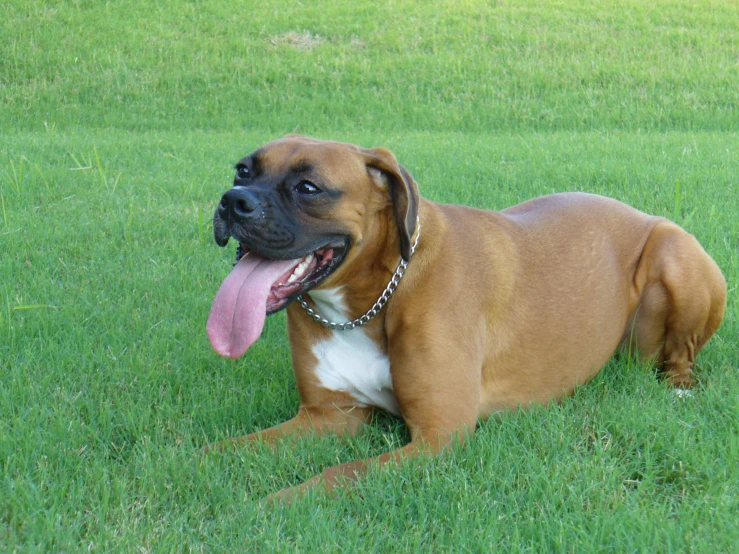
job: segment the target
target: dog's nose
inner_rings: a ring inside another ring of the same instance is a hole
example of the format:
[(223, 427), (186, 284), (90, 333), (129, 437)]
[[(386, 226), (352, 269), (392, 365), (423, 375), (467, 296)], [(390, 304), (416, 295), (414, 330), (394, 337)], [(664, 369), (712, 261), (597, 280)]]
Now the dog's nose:
[(247, 216), (259, 206), (259, 202), (258, 198), (254, 192), (242, 187), (234, 187), (224, 194), (222, 198), (218, 209), (222, 217), (231, 220), (237, 220)]

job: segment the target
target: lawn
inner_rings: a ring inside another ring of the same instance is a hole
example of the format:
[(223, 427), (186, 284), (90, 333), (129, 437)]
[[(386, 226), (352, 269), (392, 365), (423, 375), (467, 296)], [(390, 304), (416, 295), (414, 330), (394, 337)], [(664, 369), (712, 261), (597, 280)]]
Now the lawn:
[[(736, 285), (739, 275), (739, 6), (732, 1), (580, 2), (397, 2), (369, 3), (327, 1), (238, 3), (221, 1), (121, 2), (11, 0), (4, 3), (0, 27), (0, 552), (253, 552), (501, 552), (734, 552), (739, 541), (739, 361)], [(700, 386), (692, 398), (677, 398), (648, 368), (624, 358), (612, 360), (596, 378), (561, 404), (507, 413), (481, 424), (470, 442), (439, 457), (375, 471), (352, 491), (264, 509), (257, 500), (338, 463), (382, 453), (409, 440), (402, 422), (381, 414), (362, 436), (351, 439), (324, 438), (200, 457), (199, 448), (224, 437), (249, 433), (293, 417), (299, 402), (291, 371), (284, 313), (269, 318), (262, 339), (239, 361), (222, 360), (211, 350), (204, 328), (210, 305), (233, 260), (234, 248), (217, 248), (210, 223), (218, 198), (231, 184), (234, 162), (264, 142), (291, 132), (391, 148), (429, 199), (499, 209), (548, 192), (577, 190), (609, 195), (648, 212), (671, 218), (693, 233), (722, 268), (730, 288), (725, 323), (698, 358)]]

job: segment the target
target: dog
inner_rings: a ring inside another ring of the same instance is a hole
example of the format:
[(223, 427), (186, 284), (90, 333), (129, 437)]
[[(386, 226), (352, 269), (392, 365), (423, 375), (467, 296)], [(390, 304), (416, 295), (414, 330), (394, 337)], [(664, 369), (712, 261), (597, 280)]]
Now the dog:
[(498, 212), (435, 203), (421, 198), (417, 183), (389, 150), (290, 136), (271, 142), (237, 163), (233, 187), (224, 194), (213, 217), (215, 242), (224, 247), (232, 237), (239, 245), (236, 264), (216, 295), (206, 326), (213, 349), (222, 356), (239, 359), (260, 335), (266, 316), (286, 308), (292, 363), (301, 401), (296, 417), (280, 425), (214, 446), (243, 445), (255, 440), (273, 443), (289, 436), (331, 433), (348, 436), (359, 432), (377, 408), (403, 418), (410, 431), (410, 444), (378, 457), (332, 467), (304, 483), (273, 495), (275, 499), (288, 498), (312, 488), (329, 490), (360, 477), (370, 466), (424, 454), (435, 455), (452, 442), (464, 442), (479, 421), (499, 411), (559, 400), (594, 376), (619, 348), (638, 349), (639, 356), (660, 366), (668, 383), (684, 390), (695, 385), (692, 370), (696, 356), (720, 325), (725, 309), (726, 283), (719, 268), (694, 237), (666, 218), (647, 215), (614, 199), (583, 193), (562, 193), (537, 198)]

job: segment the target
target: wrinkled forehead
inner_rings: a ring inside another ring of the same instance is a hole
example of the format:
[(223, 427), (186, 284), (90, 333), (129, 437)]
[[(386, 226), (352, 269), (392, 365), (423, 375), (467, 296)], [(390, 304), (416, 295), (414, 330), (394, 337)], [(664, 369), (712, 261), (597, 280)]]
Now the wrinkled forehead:
[(354, 174), (358, 171), (364, 170), (364, 158), (359, 147), (350, 144), (328, 141), (322, 141), (300, 137), (289, 137), (271, 142), (255, 151), (250, 157), (260, 173), (279, 175), (287, 172), (316, 173), (329, 177), (346, 178), (347, 174)]

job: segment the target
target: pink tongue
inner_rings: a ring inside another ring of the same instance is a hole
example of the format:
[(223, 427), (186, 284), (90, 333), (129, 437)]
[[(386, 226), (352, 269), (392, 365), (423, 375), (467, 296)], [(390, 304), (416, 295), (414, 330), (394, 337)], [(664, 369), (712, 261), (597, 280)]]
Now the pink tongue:
[(243, 355), (261, 334), (266, 316), (266, 304), (271, 287), (278, 278), (300, 262), (300, 260), (268, 260), (250, 252), (240, 260), (221, 286), (214, 300), (207, 323), (207, 332), (212, 346), (219, 355), (235, 359)]

